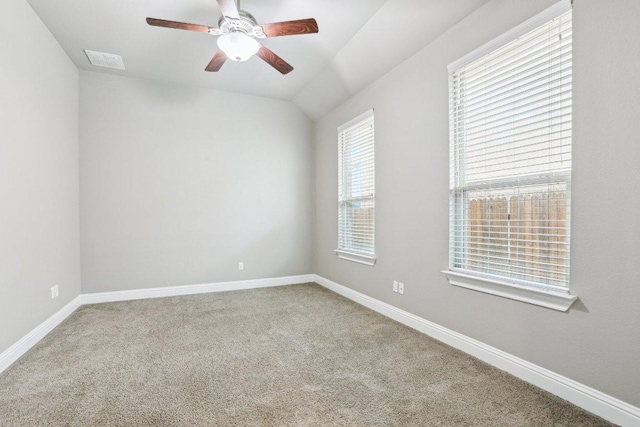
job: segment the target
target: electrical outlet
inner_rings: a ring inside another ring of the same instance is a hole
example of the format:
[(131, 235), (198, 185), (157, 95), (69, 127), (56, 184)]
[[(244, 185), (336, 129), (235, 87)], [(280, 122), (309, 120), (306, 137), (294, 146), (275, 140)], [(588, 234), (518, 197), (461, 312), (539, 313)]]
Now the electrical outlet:
[(243, 262), (239, 262), (238, 265), (238, 270), (242, 271), (243, 269), (244, 271), (244, 264)]
[(393, 283), (393, 292), (398, 292), (398, 282), (394, 280)]
[(400, 282), (398, 284), (398, 292), (402, 295), (404, 295), (404, 283)]
[(59, 295), (59, 287), (60, 286), (56, 285), (51, 288), (51, 298), (54, 299), (58, 297)]

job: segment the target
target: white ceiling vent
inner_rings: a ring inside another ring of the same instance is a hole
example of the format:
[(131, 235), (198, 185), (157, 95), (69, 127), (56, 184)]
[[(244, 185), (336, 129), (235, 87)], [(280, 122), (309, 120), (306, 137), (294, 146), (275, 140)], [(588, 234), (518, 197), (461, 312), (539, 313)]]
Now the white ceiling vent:
[(113, 54), (109, 54), (105, 53), (97, 52), (85, 49), (84, 51), (86, 54), (91, 64), (95, 66), (124, 70), (125, 69), (123, 61), (121, 56)]

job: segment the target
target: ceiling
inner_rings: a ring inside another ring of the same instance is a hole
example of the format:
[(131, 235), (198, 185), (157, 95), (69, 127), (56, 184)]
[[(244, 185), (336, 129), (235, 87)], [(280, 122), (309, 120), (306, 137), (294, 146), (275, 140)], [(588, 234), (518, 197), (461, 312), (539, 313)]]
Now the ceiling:
[[(342, 99), (384, 74), (488, 0), (241, 0), (240, 8), (252, 14), (260, 24), (314, 17), (319, 24), (319, 33), (266, 39), (260, 41), (294, 67), (293, 72), (284, 76), (256, 56), (243, 63), (227, 61), (218, 73), (210, 73), (203, 71), (217, 50), (216, 36), (201, 33), (148, 26), (145, 21), (147, 17), (201, 24), (216, 27), (221, 14), (216, 0), (27, 0), (79, 69), (161, 81), (178, 84), (293, 101), (312, 118), (317, 118)], [(121, 55), (126, 67), (125, 71), (94, 67), (87, 60), (84, 49)], [(336, 73), (336, 68), (344, 72), (346, 66), (355, 70), (345, 84)], [(320, 104), (313, 106), (318, 97), (324, 98)]]

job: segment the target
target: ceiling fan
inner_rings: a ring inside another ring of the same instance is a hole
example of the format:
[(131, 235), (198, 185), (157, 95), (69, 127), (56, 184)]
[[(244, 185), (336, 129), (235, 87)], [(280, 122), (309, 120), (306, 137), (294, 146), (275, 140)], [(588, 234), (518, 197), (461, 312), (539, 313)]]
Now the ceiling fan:
[(217, 42), (219, 49), (205, 70), (211, 72), (219, 71), (227, 58), (238, 62), (247, 60), (254, 55), (258, 56), (281, 73), (286, 74), (292, 71), (293, 67), (269, 49), (255, 39), (303, 34), (318, 33), (318, 26), (316, 20), (312, 18), (259, 25), (254, 17), (247, 12), (240, 10), (240, 0), (216, 0), (222, 12), (222, 16), (218, 22), (219, 28), (210, 27), (205, 25), (194, 24), (150, 18), (146, 19), (147, 23), (152, 26), (178, 29), (206, 33), (219, 36)]

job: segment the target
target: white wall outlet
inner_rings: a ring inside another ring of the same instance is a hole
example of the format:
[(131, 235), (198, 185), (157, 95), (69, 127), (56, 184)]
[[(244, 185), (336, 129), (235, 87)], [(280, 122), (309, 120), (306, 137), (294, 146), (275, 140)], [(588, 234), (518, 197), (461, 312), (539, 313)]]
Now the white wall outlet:
[(59, 295), (59, 287), (60, 286), (56, 285), (51, 288), (51, 298), (54, 299), (58, 297)]
[(393, 292), (398, 292), (398, 282), (394, 280), (393, 283)]
[(404, 283), (400, 282), (398, 284), (398, 291), (402, 296), (404, 293)]
[(238, 270), (242, 271), (243, 269), (244, 271), (244, 264), (243, 262), (239, 262), (238, 265)]

